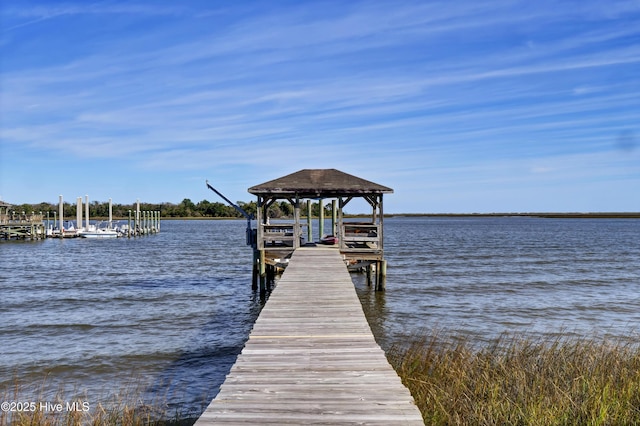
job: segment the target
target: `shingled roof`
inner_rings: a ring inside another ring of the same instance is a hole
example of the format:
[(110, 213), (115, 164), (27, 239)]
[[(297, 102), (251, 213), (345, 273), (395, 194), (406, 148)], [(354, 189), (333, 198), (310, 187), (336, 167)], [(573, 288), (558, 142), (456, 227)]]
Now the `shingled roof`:
[(327, 198), (343, 196), (360, 196), (370, 194), (376, 194), (393, 193), (393, 189), (343, 172), (335, 169), (304, 169), (297, 172), (248, 188), (249, 193), (261, 196), (274, 196), (308, 198)]

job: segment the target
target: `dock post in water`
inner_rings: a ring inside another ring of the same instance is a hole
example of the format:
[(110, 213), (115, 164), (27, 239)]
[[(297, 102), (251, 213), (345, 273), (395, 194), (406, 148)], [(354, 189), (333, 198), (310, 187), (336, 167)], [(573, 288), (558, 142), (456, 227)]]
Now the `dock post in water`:
[(77, 197), (76, 202), (76, 225), (77, 231), (80, 231), (82, 227), (82, 197)]
[(85, 224), (86, 222), (85, 229), (87, 231), (89, 231), (90, 220), (89, 217), (89, 200), (88, 195), (85, 195)]
[(64, 224), (64, 212), (63, 199), (63, 195), (59, 195), (59, 231), (61, 235), (63, 234)]
[(252, 289), (253, 291), (257, 291), (258, 287), (259, 271), (259, 264), (258, 266), (259, 258), (259, 251), (257, 250), (253, 250), (253, 255), (252, 276)]
[(333, 199), (331, 203), (332, 215), (332, 222), (331, 235), (335, 236), (337, 233), (337, 227), (336, 229), (337, 223), (337, 200)]
[(307, 200), (307, 242), (311, 243), (312, 241), (313, 243), (312, 221), (312, 207), (311, 200)]
[(318, 238), (321, 239), (324, 237), (324, 205), (323, 201), (324, 201), (321, 197), (318, 201), (319, 212), (318, 213), (318, 227), (319, 231)]
[(112, 203), (112, 198), (109, 198), (108, 203), (108, 225), (109, 229), (112, 229), (113, 216)]

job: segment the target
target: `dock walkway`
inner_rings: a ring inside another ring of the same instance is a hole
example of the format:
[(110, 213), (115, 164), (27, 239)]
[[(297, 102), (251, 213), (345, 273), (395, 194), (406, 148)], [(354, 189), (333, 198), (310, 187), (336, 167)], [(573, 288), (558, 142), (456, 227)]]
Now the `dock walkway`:
[(246, 344), (222, 386), (220, 392), (197, 421), (195, 425), (254, 424), (335, 424), (424, 425), (423, 421), (411, 395), (387, 360), (382, 350), (375, 341), (364, 314), (347, 269), (337, 249), (319, 248), (297, 248), (284, 273), (257, 320)]

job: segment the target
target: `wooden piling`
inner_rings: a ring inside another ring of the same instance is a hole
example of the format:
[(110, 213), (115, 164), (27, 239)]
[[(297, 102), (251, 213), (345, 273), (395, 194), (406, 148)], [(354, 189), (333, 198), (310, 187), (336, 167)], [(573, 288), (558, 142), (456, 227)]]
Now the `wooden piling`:
[(258, 250), (253, 250), (252, 279), (252, 289), (253, 291), (257, 291), (258, 287), (259, 271), (259, 261), (260, 257), (259, 252)]
[(384, 259), (379, 262), (380, 266), (380, 271), (378, 281), (378, 285), (377, 290), (382, 291), (386, 290), (386, 285), (387, 265), (387, 261)]
[(324, 205), (323, 200), (321, 197), (318, 201), (319, 209), (319, 215), (318, 219), (319, 233), (318, 235), (320, 240), (324, 235)]
[(333, 199), (332, 202), (332, 228), (331, 235), (337, 236), (337, 200)]
[(85, 230), (88, 231), (89, 229), (90, 222), (89, 215), (89, 200), (88, 195), (85, 195), (85, 219), (86, 223)]
[(82, 227), (82, 197), (77, 197), (76, 204), (76, 225), (77, 231), (80, 231)]
[(260, 293), (263, 294), (266, 292), (266, 274), (265, 255), (265, 251), (263, 250), (259, 250), (259, 269), (260, 289)]
[(311, 200), (307, 200), (307, 242), (313, 242), (312, 223), (312, 207)]
[(62, 234), (64, 226), (64, 217), (63, 200), (63, 196), (61, 195), (59, 195), (59, 214), (60, 222), (59, 230), (61, 234)]

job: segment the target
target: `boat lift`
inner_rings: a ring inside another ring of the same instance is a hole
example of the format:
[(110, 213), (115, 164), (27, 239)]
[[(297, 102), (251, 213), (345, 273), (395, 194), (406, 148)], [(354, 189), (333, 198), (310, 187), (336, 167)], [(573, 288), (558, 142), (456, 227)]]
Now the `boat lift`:
[(254, 217), (246, 212), (245, 210), (231, 201), (224, 195), (209, 184), (208, 180), (206, 180), (206, 186), (214, 192), (224, 200), (232, 207), (237, 211), (243, 215), (247, 219), (246, 240), (246, 244), (250, 246), (255, 249), (257, 248), (257, 232), (252, 228), (251, 221), (254, 220)]

